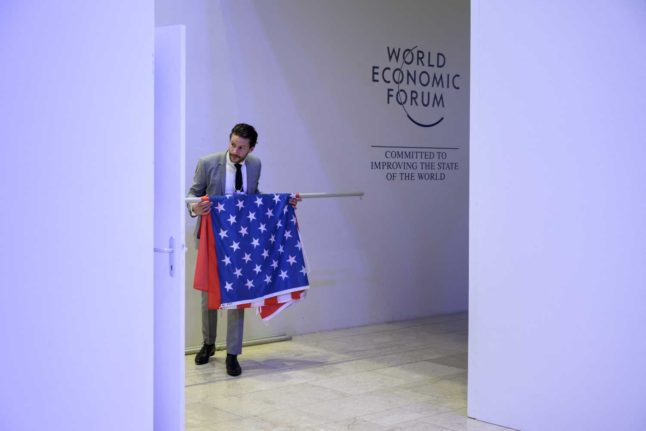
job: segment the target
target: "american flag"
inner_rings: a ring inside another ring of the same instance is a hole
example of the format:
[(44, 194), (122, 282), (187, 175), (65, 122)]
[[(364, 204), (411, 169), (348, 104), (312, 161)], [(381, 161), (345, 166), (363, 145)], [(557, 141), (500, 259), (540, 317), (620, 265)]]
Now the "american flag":
[(273, 317), (277, 312), (303, 298), (309, 284), (301, 239), (299, 235), (295, 210), (288, 202), (294, 195), (284, 193), (247, 195), (241, 194), (207, 197), (212, 202), (211, 213), (201, 218), (200, 237), (194, 287), (208, 292), (210, 309), (258, 307), (258, 311), (263, 320)]

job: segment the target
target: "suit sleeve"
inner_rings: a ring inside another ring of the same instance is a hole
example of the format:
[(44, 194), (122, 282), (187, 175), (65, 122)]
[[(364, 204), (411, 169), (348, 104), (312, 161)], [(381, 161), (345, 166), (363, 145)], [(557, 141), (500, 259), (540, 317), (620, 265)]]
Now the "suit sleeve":
[(257, 194), (262, 194), (262, 193), (259, 188), (259, 184), (261, 173), (261, 168), (262, 168), (260, 160), (258, 158), (258, 175), (256, 180), (255, 189)]
[[(204, 161), (201, 159), (199, 159), (195, 171), (192, 185), (187, 194), (187, 197), (200, 197), (204, 195), (206, 191), (207, 187), (207, 180), (206, 171), (204, 165)], [(196, 216), (192, 211), (189, 204), (187, 204), (187, 207), (192, 218)]]

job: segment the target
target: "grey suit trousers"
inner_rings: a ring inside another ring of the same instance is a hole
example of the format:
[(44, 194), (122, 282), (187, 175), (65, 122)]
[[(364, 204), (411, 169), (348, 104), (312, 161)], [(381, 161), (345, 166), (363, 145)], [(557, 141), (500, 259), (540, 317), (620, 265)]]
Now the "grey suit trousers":
[[(226, 341), (227, 349), (227, 353), (235, 355), (241, 354), (242, 348), (243, 331), (244, 325), (244, 309), (232, 309), (226, 310), (227, 316), (227, 337)], [(202, 310), (202, 331), (204, 343), (210, 344), (214, 344), (216, 335), (217, 325), (218, 310), (208, 310), (208, 296), (206, 292), (202, 292), (201, 302)]]

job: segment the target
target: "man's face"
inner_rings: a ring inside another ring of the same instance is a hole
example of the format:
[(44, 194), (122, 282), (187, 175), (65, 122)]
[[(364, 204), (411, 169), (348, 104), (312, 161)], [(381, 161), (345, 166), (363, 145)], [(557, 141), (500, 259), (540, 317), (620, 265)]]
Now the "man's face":
[(237, 135), (233, 134), (231, 137), (228, 149), (230, 159), (232, 163), (241, 163), (246, 157), (256, 147), (250, 147), (250, 140), (247, 138), (243, 138)]

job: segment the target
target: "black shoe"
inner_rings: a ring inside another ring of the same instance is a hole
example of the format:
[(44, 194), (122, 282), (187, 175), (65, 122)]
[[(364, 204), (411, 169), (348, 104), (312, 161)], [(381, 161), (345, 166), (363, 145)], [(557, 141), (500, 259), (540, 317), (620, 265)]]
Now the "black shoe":
[(202, 365), (208, 363), (209, 357), (215, 355), (215, 344), (208, 344), (204, 343), (204, 344), (200, 351), (196, 354), (195, 359), (195, 363), (198, 365)]
[(242, 371), (241, 367), (237, 359), (237, 355), (227, 354), (226, 361), (226, 366), (227, 374), (228, 374), (235, 377), (240, 375)]

